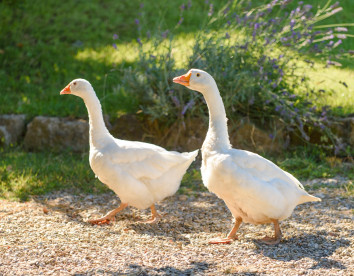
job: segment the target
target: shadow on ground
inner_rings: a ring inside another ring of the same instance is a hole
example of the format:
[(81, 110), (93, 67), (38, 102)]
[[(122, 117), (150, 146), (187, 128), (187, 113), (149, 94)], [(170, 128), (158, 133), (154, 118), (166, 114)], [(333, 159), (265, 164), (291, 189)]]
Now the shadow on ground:
[(85, 273), (75, 274), (77, 276), (83, 276), (96, 275), (102, 273), (105, 275), (110, 275), (114, 276), (123, 275), (131, 276), (136, 275), (149, 275), (153, 274), (166, 275), (193, 275), (197, 270), (199, 274), (202, 273), (209, 269), (209, 264), (205, 262), (191, 262), (191, 267), (184, 269), (179, 269), (169, 266), (162, 267), (158, 268), (152, 268), (154, 267), (147, 268), (143, 266), (132, 264), (127, 265), (128, 268), (126, 272), (112, 271), (103, 270), (97, 269), (86, 272)]
[(301, 260), (305, 258), (309, 258), (317, 262), (309, 269), (330, 268), (347, 269), (340, 261), (332, 260), (330, 258), (336, 250), (342, 247), (350, 247), (350, 241), (343, 238), (338, 239), (333, 237), (330, 232), (324, 231), (318, 231), (313, 234), (304, 234), (287, 239), (282, 241), (280, 245), (274, 246), (260, 245), (256, 243), (257, 248), (256, 252), (272, 259), (288, 262)]
[[(150, 217), (150, 209), (140, 210), (133, 207), (129, 207), (116, 215), (115, 221), (108, 224), (97, 226), (104, 232), (108, 231), (119, 235), (120, 231), (113, 230), (111, 225), (124, 221), (126, 230), (132, 230), (138, 234), (143, 235), (147, 235), (165, 240), (177, 241), (181, 242), (185, 245), (190, 243), (190, 239), (184, 236), (188, 234), (203, 232), (210, 233), (226, 233), (231, 226), (232, 222), (231, 214), (221, 200), (218, 199), (214, 196), (205, 192), (201, 198), (187, 198), (181, 202), (179, 196), (173, 196), (163, 201), (155, 207), (162, 216), (158, 223), (154, 224), (140, 223)], [(88, 218), (83, 216), (82, 212), (86, 209), (96, 210), (89, 218), (97, 218), (103, 216), (111, 210), (118, 207), (120, 202), (116, 195), (110, 192), (100, 195), (101, 200), (92, 200), (93, 196), (74, 195), (69, 191), (55, 193), (42, 197), (34, 197), (33, 199), (45, 207), (50, 212), (59, 212), (65, 215), (68, 220), (78, 223), (86, 227), (95, 227), (87, 222)], [(219, 220), (214, 220), (218, 213), (222, 213)]]

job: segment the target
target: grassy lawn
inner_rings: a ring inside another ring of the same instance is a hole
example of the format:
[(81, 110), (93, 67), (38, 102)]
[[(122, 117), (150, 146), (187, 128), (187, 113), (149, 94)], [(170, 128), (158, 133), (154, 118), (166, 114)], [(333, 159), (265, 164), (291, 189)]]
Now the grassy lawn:
[[(0, 6), (0, 26), (2, 31), (0, 35), (0, 85), (2, 89), (1, 113), (25, 113), (31, 116), (40, 115), (86, 117), (85, 106), (72, 97), (59, 97), (59, 90), (77, 76), (90, 80), (103, 103), (104, 112), (115, 116), (122, 113), (138, 111), (138, 103), (130, 101), (121, 89), (118, 93), (117, 88), (123, 76), (115, 68), (123, 63), (128, 67), (135, 64), (138, 54), (138, 45), (136, 41), (138, 33), (134, 19), (139, 16), (141, 1), (115, 1), (111, 0), (103, 2), (93, 1), (68, 1), (64, 4), (55, 0), (37, 1), (1, 1)], [(176, 52), (186, 53), (202, 23), (209, 8), (204, 0), (192, 1), (191, 9), (184, 14), (184, 23), (175, 29), (180, 16), (180, 5), (187, 1), (143, 1), (146, 24), (150, 30), (172, 30), (177, 36)], [(350, 103), (354, 102), (354, 59), (345, 58), (342, 68), (324, 68), (320, 65), (312, 74), (314, 86), (323, 86), (333, 91), (323, 98), (321, 104), (328, 104), (335, 107), (341, 106), (344, 108), (337, 110), (338, 114), (347, 114), (354, 113), (354, 106)], [(352, 23), (351, 13), (354, 9), (354, 1), (344, 0), (341, 4), (343, 11), (325, 20), (319, 24)], [(354, 49), (354, 39), (349, 38), (341, 45), (344, 50)], [(113, 33), (119, 34), (117, 51), (111, 46)], [(228, 1), (215, 1), (214, 7), (216, 11)], [(326, 0), (311, 1), (312, 6), (325, 5)], [(354, 27), (348, 27), (349, 33), (353, 34)], [(347, 88), (339, 81), (347, 83)], [(254, 1), (261, 4), (265, 1)], [(296, 6), (296, 1), (291, 5)]]
[[(74, 193), (80, 192), (91, 193), (100, 193), (110, 190), (96, 178), (89, 166), (88, 158), (88, 154), (74, 154), (69, 152), (65, 152), (57, 154), (46, 152), (27, 152), (19, 148), (12, 149), (0, 151), (0, 198), (8, 198), (14, 200), (26, 200), (31, 195), (43, 194), (54, 190), (69, 189)], [(327, 177), (342, 176), (346, 177), (350, 179), (354, 179), (354, 173), (350, 169), (352, 164), (346, 163), (339, 159), (324, 156), (321, 152), (300, 148), (291, 154), (287, 154), (275, 157), (266, 156), (271, 160), (300, 179), (307, 179)], [(184, 177), (179, 193), (189, 194), (195, 191), (200, 191), (205, 189), (202, 183), (200, 175), (199, 164), (195, 162)], [(352, 191), (352, 186), (347, 188)]]
[(65, 189), (73, 189), (73, 191), (94, 192), (98, 192), (105, 190), (105, 186), (100, 184), (96, 179), (88, 164), (88, 154), (72, 154), (69, 152), (58, 154), (48, 153), (50, 152), (31, 153), (18, 149), (13, 149), (0, 152), (0, 197), (14, 199), (26, 200), (29, 195), (42, 194), (52, 190)]

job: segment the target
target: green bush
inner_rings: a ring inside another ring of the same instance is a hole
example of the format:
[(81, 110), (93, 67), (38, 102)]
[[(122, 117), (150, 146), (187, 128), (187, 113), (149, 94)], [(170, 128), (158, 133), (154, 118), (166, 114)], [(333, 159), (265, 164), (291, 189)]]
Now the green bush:
[[(292, 132), (308, 143), (309, 139), (308, 133), (309, 129), (319, 132), (326, 147), (334, 149), (336, 154), (343, 150), (343, 144), (332, 132), (328, 124), (328, 117), (332, 115), (330, 108), (326, 106), (320, 108), (316, 106), (317, 99), (330, 92), (311, 87), (310, 77), (306, 73), (307, 69), (312, 67), (316, 61), (308, 57), (314, 55), (327, 62), (327, 66), (339, 65), (331, 57), (332, 50), (339, 46), (346, 36), (344, 27), (318, 28), (318, 22), (340, 11), (337, 3), (330, 5), (329, 1), (325, 6), (314, 12), (312, 6), (299, 2), (299, 6), (287, 12), (289, 1), (274, 1), (267, 4), (255, 7), (248, 3), (232, 1), (215, 13), (213, 4), (205, 4), (205, 22), (196, 36), (194, 46), (183, 54), (187, 61), (181, 65), (181, 56), (176, 58), (173, 51), (175, 40), (173, 31), (165, 30), (152, 35), (149, 31), (147, 36), (142, 40), (144, 16), (135, 20), (139, 35), (137, 41), (140, 46), (139, 60), (134, 68), (121, 68), (126, 74), (122, 85), (139, 99), (143, 112), (153, 118), (171, 124), (177, 120), (183, 121), (185, 116), (208, 116), (206, 107), (198, 93), (187, 93), (183, 87), (172, 84), (172, 78), (192, 68), (198, 68), (209, 72), (215, 79), (220, 89), (229, 118), (234, 119), (246, 116), (256, 122), (263, 122), (275, 118), (286, 123), (288, 133)], [(184, 13), (188, 11), (188, 6), (182, 5), (180, 19), (176, 25), (175, 30), (183, 23)], [(148, 42), (154, 47), (142, 47)]]

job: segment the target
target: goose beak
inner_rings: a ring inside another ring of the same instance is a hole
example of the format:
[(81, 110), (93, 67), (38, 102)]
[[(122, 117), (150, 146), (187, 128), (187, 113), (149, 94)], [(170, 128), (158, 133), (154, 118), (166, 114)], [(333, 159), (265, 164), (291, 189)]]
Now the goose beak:
[(189, 84), (190, 78), (192, 73), (190, 72), (189, 72), (184, 75), (179, 76), (174, 78), (173, 81), (175, 83), (177, 83), (185, 86), (189, 86)]
[(70, 86), (70, 82), (65, 88), (61, 90), (60, 95), (67, 94), (71, 94)]

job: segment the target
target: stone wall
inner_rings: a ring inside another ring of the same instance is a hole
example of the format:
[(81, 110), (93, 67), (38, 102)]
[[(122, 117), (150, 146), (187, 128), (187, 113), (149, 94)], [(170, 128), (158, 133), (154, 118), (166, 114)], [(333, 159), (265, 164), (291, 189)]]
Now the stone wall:
[(65, 118), (51, 117), (37, 116), (27, 126), (27, 130), (24, 139), (24, 145), (26, 149), (33, 150), (49, 149), (58, 150), (69, 149), (73, 151), (84, 151), (88, 149), (89, 141), (89, 126), (86, 120), (76, 120)]
[[(24, 147), (29, 150), (50, 150), (54, 151), (71, 150), (77, 152), (83, 152), (88, 151), (89, 143), (89, 126), (86, 120), (78, 119), (38, 116), (26, 123), (26, 115), (0, 115), (0, 146), (6, 146), (23, 143)], [(207, 131), (208, 122), (202, 120), (197, 118), (187, 119), (182, 123), (175, 124), (168, 128), (162, 125), (157, 120), (153, 121), (133, 115), (124, 115), (114, 121), (111, 126), (108, 116), (105, 116), (106, 124), (112, 135), (118, 138), (128, 140), (150, 142), (164, 147), (168, 149), (174, 149), (182, 151), (191, 151), (201, 147)], [(278, 122), (272, 122), (262, 126), (257, 126), (245, 118), (231, 124), (229, 124), (230, 141), (235, 148), (245, 149), (257, 152), (280, 152), (290, 144), (300, 143), (294, 138), (289, 138), (285, 131), (285, 126)], [(342, 139), (345, 144), (354, 146), (354, 118), (339, 119), (332, 123), (333, 129)], [(311, 141), (315, 142), (320, 139), (317, 132), (309, 133)]]
[(24, 115), (0, 115), (0, 146), (3, 145), (8, 146), (13, 144), (17, 144), (22, 139), (25, 132), (26, 120), (26, 116)]

